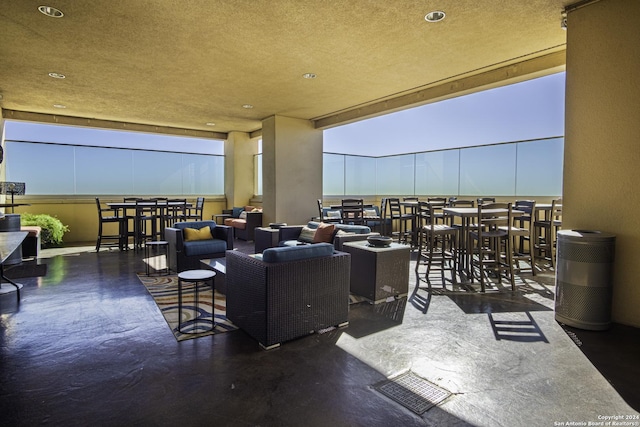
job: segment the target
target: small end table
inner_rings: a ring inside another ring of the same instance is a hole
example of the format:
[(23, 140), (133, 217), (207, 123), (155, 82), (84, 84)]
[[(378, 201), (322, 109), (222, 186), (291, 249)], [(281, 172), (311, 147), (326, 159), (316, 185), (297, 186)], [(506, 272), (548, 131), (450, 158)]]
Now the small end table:
[(165, 252), (165, 268), (158, 268), (160, 265), (159, 260), (154, 267), (154, 270), (160, 275), (162, 271), (166, 275), (170, 274), (169, 264), (170, 266), (169, 259), (168, 241), (146, 241), (145, 244), (146, 274), (149, 277), (151, 274), (150, 270), (151, 258), (150, 254), (153, 247), (153, 253), (158, 254), (160, 248), (164, 248)]
[(351, 269), (350, 292), (365, 297), (375, 304), (392, 299), (408, 296), (408, 291), (410, 256), (410, 246), (391, 242), (390, 246), (380, 247), (372, 246), (366, 241), (344, 242), (343, 251), (351, 254)]
[[(209, 329), (198, 328), (198, 322), (210, 322), (205, 319), (199, 319), (199, 296), (201, 289), (200, 283), (204, 287), (209, 281), (212, 292), (211, 300), (212, 308), (214, 307), (214, 295), (215, 291), (214, 282), (215, 272), (211, 270), (186, 270), (178, 274), (178, 331), (182, 333), (188, 333), (193, 334), (213, 331), (215, 328), (215, 317), (212, 312), (211, 324)], [(193, 319), (184, 322), (182, 321), (183, 301), (183, 283), (189, 283), (193, 284), (194, 303), (190, 306), (194, 313)], [(190, 330), (186, 332), (181, 329), (188, 325)]]
[(280, 230), (275, 228), (267, 227), (255, 227), (254, 233), (255, 253), (262, 253), (265, 249), (278, 246), (279, 240), (279, 236)]
[(224, 221), (226, 218), (230, 218), (233, 216), (230, 214), (216, 214), (212, 215), (212, 221), (213, 219), (216, 223), (217, 224), (224, 225)]

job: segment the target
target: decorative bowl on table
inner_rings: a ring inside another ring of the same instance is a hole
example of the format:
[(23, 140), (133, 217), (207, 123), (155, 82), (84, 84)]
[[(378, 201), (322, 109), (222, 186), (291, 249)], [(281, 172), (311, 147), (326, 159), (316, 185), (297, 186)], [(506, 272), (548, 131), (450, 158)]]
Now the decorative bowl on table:
[(278, 229), (282, 227), (287, 225), (287, 223), (271, 223), (269, 224), (270, 228), (274, 229)]
[(376, 247), (385, 247), (390, 246), (391, 242), (392, 242), (392, 238), (388, 236), (370, 236), (366, 238), (369, 244), (370, 245)]

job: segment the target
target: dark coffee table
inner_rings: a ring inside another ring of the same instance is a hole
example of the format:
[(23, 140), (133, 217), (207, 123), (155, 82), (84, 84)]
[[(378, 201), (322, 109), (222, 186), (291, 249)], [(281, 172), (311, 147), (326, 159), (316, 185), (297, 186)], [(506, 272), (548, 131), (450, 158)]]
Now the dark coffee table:
[(215, 289), (222, 294), (226, 294), (226, 285), (225, 281), (226, 271), (226, 257), (219, 257), (221, 258), (203, 259), (201, 261), (203, 268), (207, 268), (216, 272), (215, 281)]
[(343, 251), (351, 254), (351, 272), (350, 289), (351, 293), (365, 297), (373, 303), (379, 303), (407, 296), (408, 291), (410, 256), (410, 246), (396, 243), (392, 243), (388, 246), (382, 247), (371, 246), (367, 241), (356, 241), (343, 244)]

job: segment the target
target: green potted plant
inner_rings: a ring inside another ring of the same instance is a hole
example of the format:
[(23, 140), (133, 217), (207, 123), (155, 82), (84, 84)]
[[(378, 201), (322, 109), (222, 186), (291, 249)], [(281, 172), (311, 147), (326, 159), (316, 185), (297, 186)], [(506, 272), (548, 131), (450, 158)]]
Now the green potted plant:
[(64, 225), (58, 218), (45, 214), (35, 214), (23, 213), (21, 216), (21, 225), (26, 226), (37, 226), (41, 227), (41, 244), (43, 248), (58, 247), (62, 245), (64, 233), (69, 231), (68, 226)]

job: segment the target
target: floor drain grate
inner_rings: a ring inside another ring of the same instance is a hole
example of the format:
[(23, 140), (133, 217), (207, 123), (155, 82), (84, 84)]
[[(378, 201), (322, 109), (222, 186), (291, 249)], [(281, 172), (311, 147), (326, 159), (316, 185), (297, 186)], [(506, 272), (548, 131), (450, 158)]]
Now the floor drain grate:
[(420, 415), (441, 402), (451, 395), (451, 393), (438, 387), (426, 380), (417, 376), (410, 371), (397, 377), (380, 382), (373, 386), (376, 390), (399, 403), (416, 414)]

